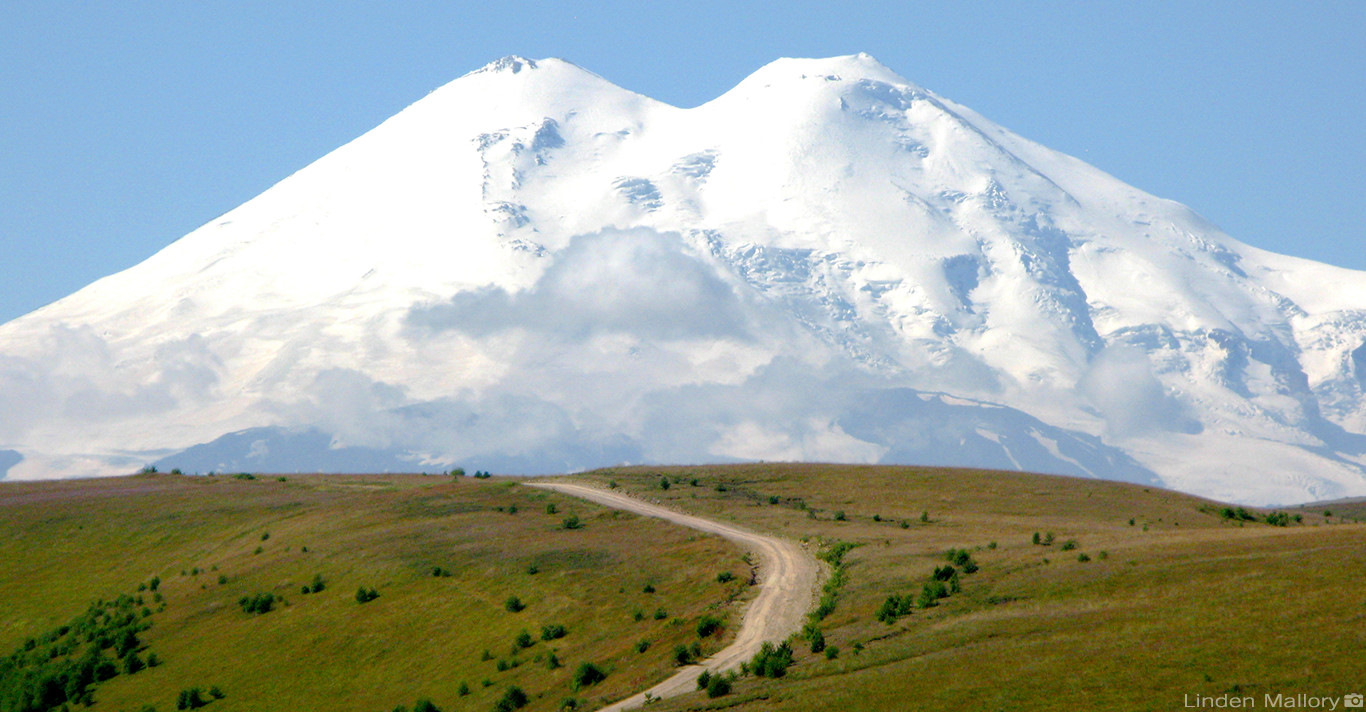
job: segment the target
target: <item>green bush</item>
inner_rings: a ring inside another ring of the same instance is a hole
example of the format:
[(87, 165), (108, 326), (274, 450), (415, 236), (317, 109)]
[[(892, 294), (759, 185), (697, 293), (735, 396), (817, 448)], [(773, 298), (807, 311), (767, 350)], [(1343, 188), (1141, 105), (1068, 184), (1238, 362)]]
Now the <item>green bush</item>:
[(534, 640), (529, 632), (525, 630), (521, 630), (514, 639), (514, 647), (520, 649), (530, 648), (534, 644)]
[(567, 630), (563, 625), (555, 624), (547, 624), (542, 627), (540, 636), (542, 641), (549, 641), (562, 638), (567, 634)]
[(242, 596), (238, 602), (243, 611), (250, 614), (264, 614), (273, 610), (277, 599), (273, 593), (259, 593), (254, 596)]
[(431, 700), (423, 698), (418, 700), (413, 707), (413, 712), (442, 712)]
[(835, 512), (833, 519), (836, 521), (845, 521), (847, 520), (845, 512), (842, 510)]
[(641, 640), (636, 643), (635, 648), (637, 653), (644, 653), (649, 649), (651, 645), (650, 641), (646, 640)]
[(675, 664), (679, 666), (684, 666), (693, 662), (694, 656), (689, 648), (679, 643), (673, 650), (672, 657)]
[(572, 514), (562, 521), (562, 528), (568, 530), (574, 530), (582, 528), (583, 525), (580, 519), (577, 515)]
[(507, 611), (515, 613), (520, 612), (526, 608), (525, 604), (516, 596), (514, 595), (507, 598), (504, 604), (504, 606)]
[(704, 615), (699, 620), (696, 626), (696, 632), (699, 638), (706, 638), (722, 628), (723, 622), (721, 619), (710, 615)]
[(590, 662), (582, 662), (575, 670), (571, 677), (571, 690), (577, 692), (586, 687), (594, 685), (602, 681), (607, 677), (607, 673), (600, 667)]
[(670, 489), (670, 481), (666, 478), (662, 477), (659, 481), (658, 485), (660, 489), (666, 491)]
[(722, 583), (726, 583), (731, 581), (735, 579), (735, 575), (729, 571), (724, 571), (719, 573), (716, 578), (717, 582)]
[(716, 698), (724, 696), (731, 692), (731, 685), (729, 679), (724, 676), (718, 674), (711, 677), (706, 688), (708, 698)]
[(653, 615), (653, 620), (665, 620), (668, 616), (666, 609), (662, 608), (657, 608)]
[(380, 595), (376, 589), (363, 587), (359, 587), (355, 595), (355, 600), (360, 604), (364, 604), (377, 599)]
[(757, 677), (779, 678), (785, 676), (787, 668), (793, 663), (791, 647), (785, 642), (775, 647), (771, 642), (764, 642), (750, 663), (750, 669)]
[(181, 690), (177, 698), (177, 710), (197, 709), (208, 704), (208, 700), (204, 699), (203, 693), (200, 688), (196, 687)]
[(514, 686), (508, 688), (500, 699), (494, 704), (494, 712), (511, 712), (528, 705), (529, 699), (525, 692), (518, 687)]
[(1061, 545), (1061, 551), (1069, 551), (1077, 549), (1079, 544), (1075, 539), (1070, 539), (1066, 541)]
[(697, 689), (701, 690), (705, 690), (710, 682), (712, 677), (710, 671), (704, 670), (697, 678)]
[(553, 515), (558, 513), (558, 510), (556, 504), (552, 502), (547, 504), (545, 508), (546, 515), (547, 514)]

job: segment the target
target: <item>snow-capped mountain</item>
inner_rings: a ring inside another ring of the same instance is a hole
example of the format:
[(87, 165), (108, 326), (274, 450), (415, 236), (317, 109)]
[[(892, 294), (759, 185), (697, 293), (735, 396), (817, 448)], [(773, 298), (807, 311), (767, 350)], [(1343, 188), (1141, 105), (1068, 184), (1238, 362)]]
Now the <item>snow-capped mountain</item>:
[(683, 110), (625, 90), (566, 61), (505, 58), (453, 81), (362, 136), (133, 267), (0, 328), (0, 471), (13, 478), (125, 473), (151, 462), (191, 470), (438, 469), (455, 464), (503, 471), (546, 472), (628, 462), (813, 460), (997, 466), (1158, 482), (1182, 490), (1257, 504), (1366, 494), (1366, 274), (1266, 252), (1239, 243), (1180, 204), (1147, 195), (1084, 163), (1036, 144), (859, 56), (776, 60), (709, 104)]

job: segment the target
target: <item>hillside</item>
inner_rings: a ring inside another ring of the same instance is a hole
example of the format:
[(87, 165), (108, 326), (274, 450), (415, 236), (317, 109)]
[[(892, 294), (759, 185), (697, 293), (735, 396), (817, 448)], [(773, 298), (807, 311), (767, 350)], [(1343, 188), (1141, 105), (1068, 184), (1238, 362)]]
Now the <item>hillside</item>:
[[(782, 680), (742, 679), (724, 705), (729, 710), (955, 710), (970, 705), (987, 710), (1178, 709), (1185, 695), (1251, 694), (1261, 706), (1264, 694), (1340, 695), (1357, 691), (1365, 668), (1358, 653), (1366, 643), (1366, 595), (1354, 584), (1366, 565), (1366, 527), (1349, 512), (1286, 510), (1288, 526), (1267, 525), (1264, 510), (1243, 510), (1256, 520), (1224, 517), (1224, 504), (1156, 488), (1051, 476), (936, 468), (853, 467), (830, 465), (748, 465), (706, 468), (618, 469), (573, 478), (607, 483), (691, 512), (786, 536), (854, 544), (845, 556), (847, 578), (832, 613), (819, 626), (827, 646), (840, 649), (835, 659), (811, 653), (805, 640), (794, 643), (797, 662)], [(979, 571), (960, 576), (961, 590), (923, 610), (915, 604), (889, 624), (876, 618), (889, 596), (916, 598), (950, 549), (967, 549)], [(697, 692), (693, 698), (662, 702), (659, 710), (700, 709), (714, 702)], [(1050, 546), (1032, 544), (1033, 533), (1054, 537)], [(660, 490), (661, 475), (675, 484)]]
[[(140, 595), (153, 610), (152, 592), (137, 588), (156, 576), (166, 609), (152, 611), (141, 641), (163, 664), (94, 686), (94, 710), (174, 709), (176, 692), (193, 686), (222, 688), (210, 710), (332, 709), (380, 711), (428, 697), (442, 710), (490, 710), (511, 685), (527, 691), (530, 711), (558, 709), (567, 697), (588, 709), (643, 689), (671, 673), (677, 644), (716, 651), (733, 633), (748, 588), (746, 554), (713, 537), (516, 484), (518, 480), (404, 476), (189, 477), (153, 475), (78, 482), (0, 483), (0, 593), (8, 611), (0, 626), (0, 653), (72, 620), (96, 600)], [(793, 639), (794, 662), (782, 678), (740, 677), (729, 694), (714, 700), (699, 692), (652, 704), (651, 709), (845, 710), (961, 709), (966, 700), (983, 709), (1173, 709), (1185, 694), (1343, 694), (1356, 690), (1363, 668), (1357, 654), (1366, 643), (1366, 594), (1353, 584), (1366, 564), (1366, 531), (1356, 510), (1249, 510), (1142, 485), (1019, 473), (933, 468), (757, 464), (706, 467), (618, 468), (561, 478), (628, 493), (670, 508), (803, 542), (836, 568), (820, 597), (822, 652), (812, 654), (809, 638)], [(576, 693), (569, 678), (583, 661), (601, 665), (608, 678)], [(246, 613), (238, 599), (268, 592), (283, 598), (268, 613)], [(705, 614), (725, 619), (724, 631), (699, 640), (695, 627)], [(934, 572), (947, 566), (944, 597), (921, 600)], [(564, 637), (541, 640), (540, 630), (549, 623), (566, 627)], [(363, 605), (354, 598), (358, 587), (374, 587), (380, 597)], [(515, 614), (503, 605), (515, 594), (526, 606)], [(530, 648), (514, 650), (521, 630), (530, 632)], [(325, 590), (301, 594), (320, 573)], [(586, 526), (563, 528), (572, 513)], [(563, 667), (547, 668), (551, 650)]]
[[(531, 698), (526, 710), (552, 710), (571, 697), (588, 706), (641, 689), (673, 672), (673, 648), (697, 643), (704, 654), (721, 647), (735, 624), (732, 614), (745, 593), (748, 567), (738, 552), (720, 539), (505, 481), (406, 476), (366, 477), (332, 476), (245, 479), (158, 475), (75, 482), (0, 484), (0, 600), (7, 601), (0, 622), (0, 656), (82, 615), (97, 600), (112, 601), (122, 594), (139, 597), (150, 612), (141, 659), (156, 655), (162, 664), (95, 685), (92, 710), (174, 710), (179, 690), (218, 686), (226, 697), (210, 704), (214, 712), (319, 709), (385, 712), (423, 698), (437, 700), (443, 709), (489, 709), (513, 686)], [(571, 676), (586, 662), (607, 670), (606, 680), (580, 691), (571, 690)], [(728, 621), (721, 631), (699, 640), (694, 628), (704, 614)], [(268, 613), (248, 613), (239, 599), (277, 596)], [(725, 586), (714, 579), (721, 570), (735, 571), (738, 580)], [(355, 596), (362, 587), (379, 593), (363, 605)], [(505, 604), (515, 595), (525, 608), (513, 613)], [(0, 673), (0, 690), (19, 675)], [(324, 590), (304, 594), (319, 575)], [(565, 529), (568, 517), (579, 517), (581, 528)], [(36, 648), (44, 657), (54, 642), (45, 640)], [(563, 626), (563, 635), (546, 634), (545, 626)], [(515, 644), (521, 631), (528, 632), (527, 648)], [(153, 592), (144, 588), (156, 576), (160, 583)]]
[(1246, 504), (1290, 503), (1366, 495), (1366, 274), (1265, 252), (1241, 243), (1180, 204), (1149, 195), (1073, 157), (1049, 150), (894, 72), (868, 55), (773, 61), (712, 101), (686, 109), (651, 100), (564, 60), (507, 57), (453, 80), (351, 141), (136, 265), (0, 327), (0, 475), (15, 479), (128, 474), (149, 463), (195, 471), (411, 471), (464, 466), (518, 475), (575, 471), (619, 463), (798, 461), (931, 464), (1047, 472), (1154, 484)]

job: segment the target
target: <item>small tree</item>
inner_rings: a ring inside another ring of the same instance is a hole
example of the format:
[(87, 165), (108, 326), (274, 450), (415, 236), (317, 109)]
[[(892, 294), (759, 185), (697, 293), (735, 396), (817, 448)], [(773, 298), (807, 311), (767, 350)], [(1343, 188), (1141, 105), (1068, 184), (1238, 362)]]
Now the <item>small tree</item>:
[(534, 640), (528, 631), (522, 629), (514, 639), (514, 647), (518, 649), (523, 649), (531, 647), (534, 643)]
[(516, 596), (514, 595), (507, 598), (504, 605), (507, 611), (515, 613), (520, 612), (526, 608), (525, 604)]
[(571, 514), (562, 521), (562, 528), (568, 530), (574, 530), (582, 528), (583, 525), (579, 517), (575, 514)]
[(705, 615), (699, 619), (696, 628), (697, 637), (703, 638), (708, 637), (721, 628), (723, 621), (715, 616)]
[(355, 595), (355, 600), (360, 604), (365, 604), (378, 598), (379, 594), (376, 589), (363, 587), (359, 587)]
[(711, 677), (706, 688), (708, 698), (717, 698), (731, 693), (731, 685), (729, 679), (724, 676), (718, 674)]
[(671, 484), (667, 477), (661, 477), (659, 484), (659, 489), (666, 491), (670, 488)]
[(582, 662), (575, 670), (571, 677), (571, 690), (578, 692), (583, 688), (594, 685), (603, 680), (607, 677), (607, 673), (600, 667), (590, 662)]
[(518, 687), (514, 686), (507, 689), (504, 694), (495, 704), (494, 708), (495, 712), (511, 712), (528, 705), (529, 699), (525, 692)]
[(564, 637), (567, 633), (566, 629), (563, 625), (555, 624), (547, 624), (542, 627), (541, 632), (541, 640), (546, 641), (550, 641)]

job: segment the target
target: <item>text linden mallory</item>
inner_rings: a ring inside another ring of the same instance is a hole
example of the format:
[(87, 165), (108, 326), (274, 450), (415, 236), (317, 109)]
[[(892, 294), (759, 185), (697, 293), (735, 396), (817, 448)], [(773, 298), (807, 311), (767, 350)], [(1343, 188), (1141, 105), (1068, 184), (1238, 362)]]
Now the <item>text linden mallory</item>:
[[(1321, 696), (1302, 693), (1291, 695), (1265, 693), (1263, 697), (1261, 707), (1283, 709), (1312, 709), (1335, 710), (1345, 708), (1363, 708), (1363, 697), (1360, 693), (1341, 696)], [(1188, 708), (1210, 708), (1217, 709), (1240, 708), (1259, 708), (1257, 697), (1249, 695), (1235, 695), (1226, 693), (1221, 695), (1183, 695), (1183, 707)]]

